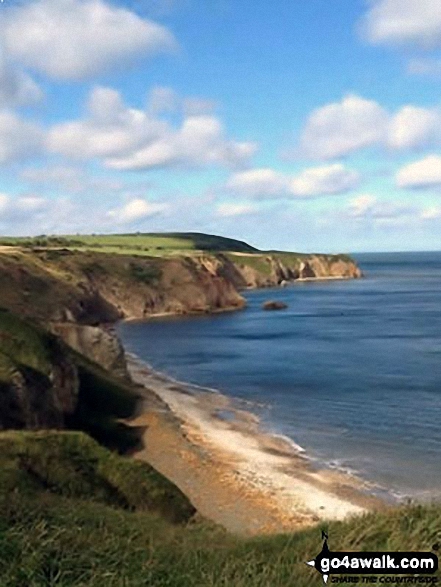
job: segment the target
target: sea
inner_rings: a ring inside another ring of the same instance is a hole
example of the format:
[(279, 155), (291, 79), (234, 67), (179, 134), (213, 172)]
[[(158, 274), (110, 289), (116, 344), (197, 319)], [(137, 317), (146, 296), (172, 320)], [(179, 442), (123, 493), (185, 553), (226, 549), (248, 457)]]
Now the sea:
[[(353, 254), (364, 274), (361, 280), (302, 282), (287, 287), (243, 292), (248, 304), (244, 311), (206, 316), (158, 319), (121, 323), (118, 328), (126, 349), (154, 368), (180, 381), (215, 390), (241, 400), (261, 417), (263, 427), (271, 432), (289, 437), (318, 465), (356, 473), (396, 499), (428, 501), (441, 500), (441, 252)], [(289, 306), (285, 311), (262, 311), (262, 303), (268, 300), (281, 300)]]

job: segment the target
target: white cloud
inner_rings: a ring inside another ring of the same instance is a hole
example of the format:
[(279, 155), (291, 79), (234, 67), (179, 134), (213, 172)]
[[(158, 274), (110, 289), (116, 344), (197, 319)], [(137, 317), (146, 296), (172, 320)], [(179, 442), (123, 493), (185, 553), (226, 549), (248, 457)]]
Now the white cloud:
[(179, 107), (179, 97), (173, 89), (169, 87), (155, 86), (150, 92), (148, 98), (148, 110), (155, 114), (159, 114), (165, 112), (175, 112)]
[(398, 225), (402, 223), (408, 222), (411, 218), (415, 216), (415, 208), (395, 202), (385, 201), (380, 200), (371, 194), (362, 194), (350, 200), (347, 209), (347, 213), (350, 218), (360, 220), (369, 220), (375, 224), (382, 225)]
[(235, 217), (250, 214), (256, 212), (256, 207), (250, 204), (224, 203), (220, 204), (216, 207), (216, 212), (217, 216), (226, 218), (231, 217)]
[(355, 95), (347, 95), (341, 102), (329, 104), (314, 111), (309, 118), (301, 137), (301, 151), (305, 156), (320, 159), (331, 159), (347, 155), (357, 150), (383, 141), (388, 118), (387, 112), (375, 101), (365, 99)]
[(21, 221), (24, 219), (36, 219), (38, 214), (48, 210), (48, 201), (44, 198), (34, 194), (17, 196), (9, 196), (5, 194), (0, 194), (0, 218), (3, 220), (7, 219), (11, 221)]
[(9, 202), (9, 198), (6, 194), (0, 193), (0, 215), (7, 207)]
[(0, 107), (8, 107), (24, 105), (35, 103), (43, 97), (43, 93), (35, 82), (25, 73), (18, 69), (15, 65), (11, 64), (0, 43)]
[(421, 108), (409, 105), (404, 107), (392, 118), (389, 126), (388, 139), (387, 141), (389, 146), (394, 149), (411, 149), (425, 147), (431, 144), (441, 143), (441, 109), (438, 108), (430, 109)]
[(29, 196), (24, 196), (17, 199), (15, 203), (15, 208), (20, 211), (27, 213), (35, 212), (41, 210), (46, 207), (47, 203), (46, 199), (39, 196), (31, 195)]
[(225, 186), (228, 191), (254, 198), (266, 199), (279, 198), (312, 197), (344, 193), (358, 185), (360, 177), (357, 172), (347, 169), (341, 164), (334, 164), (326, 166), (306, 169), (297, 175), (287, 175), (268, 168), (254, 169), (236, 173), (230, 177)]
[(342, 102), (325, 105), (313, 112), (307, 121), (300, 140), (300, 154), (313, 158), (325, 160), (343, 157), (361, 149), (374, 146), (395, 150), (415, 150), (441, 145), (441, 107), (423, 108), (407, 104), (394, 113), (389, 113), (376, 102), (353, 95), (343, 98)]
[(437, 186), (441, 186), (441, 156), (437, 155), (431, 155), (425, 158), (407, 165), (400, 169), (396, 176), (396, 182), (399, 187), (406, 188), (425, 188)]
[(376, 197), (372, 195), (368, 194), (364, 194), (352, 199), (349, 204), (349, 212), (351, 216), (356, 217), (364, 217), (368, 212), (372, 211), (377, 201)]
[(342, 164), (335, 164), (327, 166), (313, 168), (305, 170), (291, 181), (290, 188), (294, 195), (305, 197), (319, 195), (325, 195), (345, 193), (358, 185), (360, 178), (359, 174), (355, 171), (346, 169)]
[(441, 219), (441, 207), (432, 207), (422, 211), (421, 215), (421, 219), (426, 220), (432, 220)]
[(233, 174), (226, 183), (226, 187), (228, 191), (239, 193), (250, 197), (261, 198), (279, 196), (287, 193), (288, 189), (286, 176), (269, 168), (263, 168), (261, 169), (253, 169)]
[(151, 21), (144, 19), (124, 8), (112, 6), (101, 0), (36, 0), (35, 2), (22, 4), (9, 10), (2, 18), (2, 35), (6, 49), (11, 56), (26, 66), (34, 69), (54, 78), (74, 80), (82, 79), (97, 75), (121, 64), (129, 63), (141, 57), (175, 49), (176, 42), (172, 34), (165, 28)]
[(149, 93), (147, 102), (148, 106), (148, 110), (151, 114), (156, 115), (163, 113), (169, 113), (180, 112), (190, 116), (194, 116), (212, 113), (216, 107), (216, 102), (198, 97), (181, 98), (171, 87), (155, 86)]
[(362, 30), (367, 39), (373, 44), (398, 45), (411, 45), (426, 49), (441, 47), (441, 13), (439, 0), (372, 0), (370, 9), (362, 21)]
[(57, 165), (48, 165), (40, 167), (28, 167), (23, 169), (20, 173), (20, 177), (33, 186), (43, 187), (51, 189), (55, 188), (67, 192), (78, 194), (92, 191), (101, 193), (118, 192), (122, 191), (125, 185), (123, 181), (109, 177), (94, 176), (81, 166), (72, 166), (59, 164)]
[(138, 198), (140, 199), (134, 199), (126, 203), (125, 205), (118, 209), (112, 210), (107, 213), (108, 217), (118, 223), (125, 224), (129, 224), (136, 221), (165, 212), (169, 209), (169, 205), (165, 203), (150, 202), (144, 199)]
[(227, 139), (221, 122), (214, 116), (202, 115), (184, 117), (179, 128), (175, 128), (168, 122), (155, 117), (149, 112), (126, 107), (117, 91), (107, 88), (94, 88), (89, 101), (89, 115), (87, 119), (59, 124), (49, 132), (48, 146), (50, 150), (68, 157), (81, 159), (102, 158), (106, 167), (118, 170), (142, 170), (163, 166), (181, 166), (190, 167), (216, 164), (236, 167), (245, 162), (255, 152), (256, 146), (252, 143), (241, 143)]
[(14, 113), (4, 110), (0, 112), (0, 164), (4, 164), (13, 162), (33, 156), (39, 153), (43, 147), (44, 133), (36, 124), (20, 119)]

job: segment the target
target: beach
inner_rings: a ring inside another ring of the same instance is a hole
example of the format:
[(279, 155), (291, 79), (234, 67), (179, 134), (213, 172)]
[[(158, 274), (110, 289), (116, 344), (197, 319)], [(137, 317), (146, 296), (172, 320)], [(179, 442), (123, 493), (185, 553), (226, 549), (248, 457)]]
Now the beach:
[(387, 506), (372, 494), (369, 484), (353, 475), (330, 469), (319, 469), (295, 443), (284, 437), (270, 434), (262, 429), (257, 415), (242, 402), (218, 393), (194, 389), (153, 370), (148, 366), (130, 355), (128, 363), (132, 378), (139, 385), (142, 398), (138, 415), (129, 423), (141, 429), (143, 447), (134, 454), (135, 458), (149, 463), (170, 479), (187, 495), (201, 515), (237, 534), (254, 535), (284, 533), (308, 527), (322, 520), (341, 520)]

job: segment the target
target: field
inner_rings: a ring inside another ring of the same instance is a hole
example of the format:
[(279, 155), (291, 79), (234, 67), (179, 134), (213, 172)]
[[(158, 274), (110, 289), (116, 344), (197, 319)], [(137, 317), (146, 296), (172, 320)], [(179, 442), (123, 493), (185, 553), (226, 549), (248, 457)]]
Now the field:
[(41, 236), (32, 238), (25, 238), (4, 237), (0, 238), (0, 245), (8, 246), (56, 248), (64, 247), (73, 250), (82, 250), (120, 254), (150, 256), (164, 256), (180, 254), (189, 254), (204, 251), (216, 252), (227, 251), (258, 253), (258, 250), (243, 242), (232, 239), (199, 233), (138, 233), (134, 234), (100, 235)]

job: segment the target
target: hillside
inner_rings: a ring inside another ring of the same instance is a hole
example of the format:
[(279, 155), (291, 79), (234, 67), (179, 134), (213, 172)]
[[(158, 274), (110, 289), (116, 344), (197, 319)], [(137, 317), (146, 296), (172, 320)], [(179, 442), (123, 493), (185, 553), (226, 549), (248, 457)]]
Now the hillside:
[[(283, 282), (315, 278), (353, 278), (362, 275), (356, 265), (350, 258), (340, 255), (305, 255), (294, 253), (273, 253), (256, 252), (246, 244), (207, 235), (195, 237), (174, 236), (119, 235), (80, 237), (61, 237), (26, 239), (3, 239), (4, 244), (0, 249), (0, 306), (44, 322), (67, 322), (92, 325), (113, 322), (121, 318), (144, 318), (154, 314), (179, 314), (209, 312), (241, 308), (245, 303), (239, 291), (248, 288), (276, 286)], [(232, 250), (220, 252), (216, 250), (204, 251), (192, 248), (197, 245), (216, 247), (232, 246)]]
[[(49, 586), (74, 587), (147, 587), (284, 587), (291, 585), (303, 587), (321, 584), (317, 572), (304, 564), (321, 550), (321, 531), (319, 527), (294, 534), (270, 538), (242, 539), (227, 534), (220, 528), (194, 517), (192, 508), (181, 494), (163, 479), (145, 466), (113, 455), (78, 433), (11, 433), (0, 433), (0, 584), (4, 587), (45, 587)], [(344, 523), (331, 523), (324, 526), (329, 534), (330, 545), (333, 550), (401, 551), (429, 551), (440, 541), (441, 507), (408, 507), (399, 510), (360, 517)]]
[(260, 252), (255, 248), (242, 241), (225, 237), (193, 232), (188, 233), (146, 233), (124, 234), (90, 235), (46, 236), (30, 238), (0, 238), (0, 245), (54, 247), (64, 247), (74, 249), (103, 251), (116, 253), (121, 252), (128, 254), (139, 254), (159, 256), (182, 254), (189, 254), (193, 252), (218, 251), (230, 251), (248, 253)]

